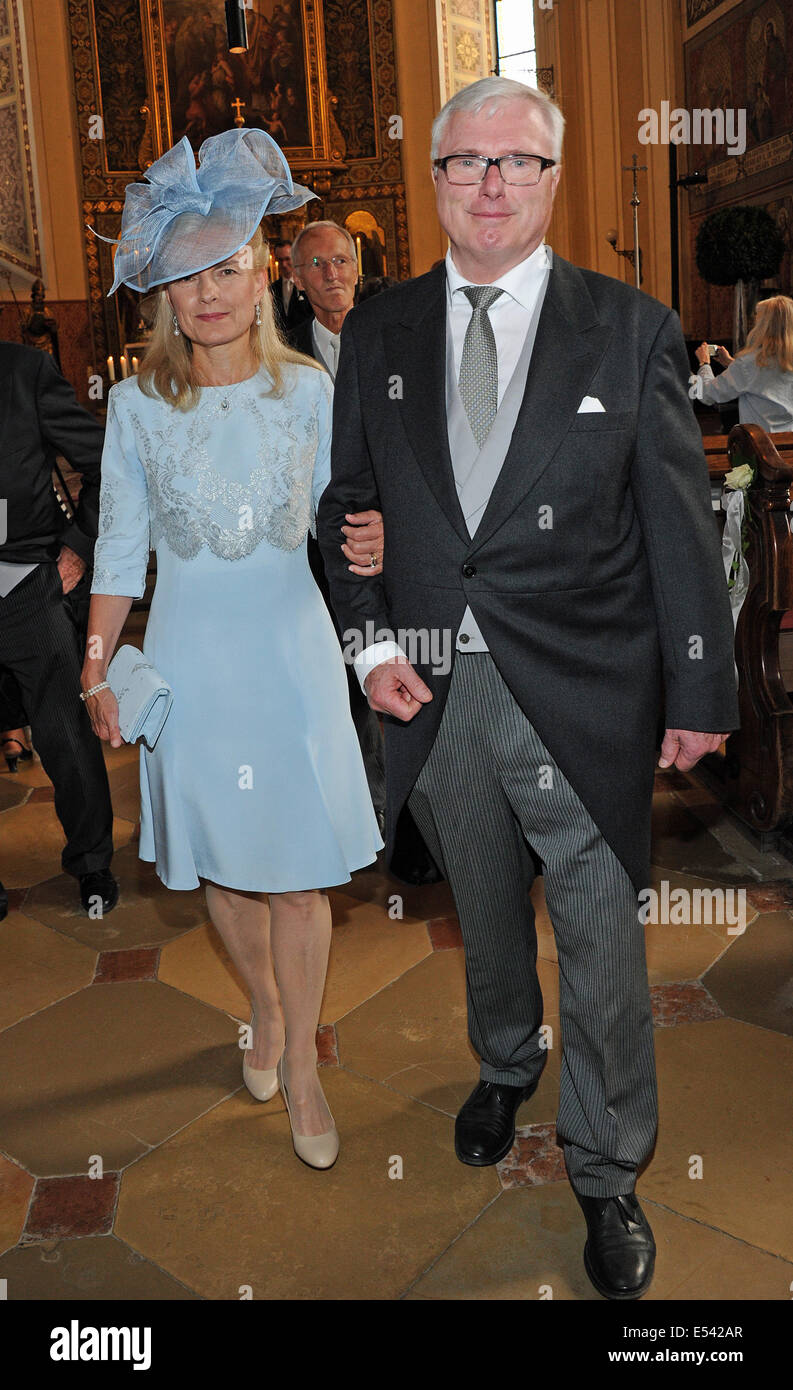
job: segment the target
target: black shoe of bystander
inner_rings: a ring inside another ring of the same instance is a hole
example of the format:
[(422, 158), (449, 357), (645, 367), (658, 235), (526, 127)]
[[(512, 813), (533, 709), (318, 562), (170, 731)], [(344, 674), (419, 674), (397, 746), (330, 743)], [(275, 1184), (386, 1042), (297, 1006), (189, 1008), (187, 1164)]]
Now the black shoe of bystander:
[[(79, 877), (81, 903), (85, 911), (103, 916), (110, 912), (117, 905), (119, 894), (119, 884), (109, 869), (84, 874)], [(95, 912), (96, 899), (101, 899), (102, 910), (100, 915)]]

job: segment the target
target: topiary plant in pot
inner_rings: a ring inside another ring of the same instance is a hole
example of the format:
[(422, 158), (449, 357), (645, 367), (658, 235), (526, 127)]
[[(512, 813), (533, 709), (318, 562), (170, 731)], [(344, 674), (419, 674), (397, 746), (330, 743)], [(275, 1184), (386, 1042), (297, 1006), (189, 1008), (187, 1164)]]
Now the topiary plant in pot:
[(757, 206), (735, 206), (714, 211), (702, 223), (696, 238), (695, 253), (697, 269), (704, 280), (712, 285), (735, 286), (733, 354), (743, 346), (757, 299), (760, 281), (778, 273), (784, 251), (784, 243), (773, 219), (765, 209)]

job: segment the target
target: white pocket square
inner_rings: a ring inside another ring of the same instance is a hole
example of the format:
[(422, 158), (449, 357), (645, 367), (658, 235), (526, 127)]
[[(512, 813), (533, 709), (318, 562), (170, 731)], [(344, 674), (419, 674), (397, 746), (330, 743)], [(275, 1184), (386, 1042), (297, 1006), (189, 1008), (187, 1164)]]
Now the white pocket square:
[(597, 397), (585, 396), (578, 408), (578, 413), (589, 413), (596, 412), (605, 413), (605, 408)]

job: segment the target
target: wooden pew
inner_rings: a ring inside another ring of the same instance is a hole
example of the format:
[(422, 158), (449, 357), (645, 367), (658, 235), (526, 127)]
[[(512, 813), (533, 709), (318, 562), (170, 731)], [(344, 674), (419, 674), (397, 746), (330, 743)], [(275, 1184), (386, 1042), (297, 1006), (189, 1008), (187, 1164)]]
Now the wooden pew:
[[(738, 620), (735, 645), (735, 659), (738, 670), (741, 727), (727, 742), (725, 758), (707, 760), (711, 772), (720, 764), (726, 805), (758, 835), (764, 848), (793, 826), (793, 697), (793, 660), (785, 648), (793, 644), (793, 593), (793, 538), (790, 527), (790, 490), (793, 479), (793, 433), (769, 436), (757, 425), (737, 425), (727, 437), (727, 464), (729, 469), (748, 462), (757, 472), (747, 498), (746, 531), (749, 543), (746, 558), (750, 573), (749, 589)], [(714, 437), (706, 448), (711, 479), (723, 477), (725, 459)]]
[(720, 436), (705, 436), (702, 440), (707, 462), (710, 480), (712, 485), (722, 487), (724, 475), (730, 470), (728, 454), (728, 436), (722, 435)]

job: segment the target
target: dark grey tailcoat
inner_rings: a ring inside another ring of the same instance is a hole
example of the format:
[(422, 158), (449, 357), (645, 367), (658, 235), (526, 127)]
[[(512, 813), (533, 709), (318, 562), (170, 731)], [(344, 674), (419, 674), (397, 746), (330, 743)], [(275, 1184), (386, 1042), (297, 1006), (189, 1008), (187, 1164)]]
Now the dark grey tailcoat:
[[(319, 504), (318, 532), (341, 629), (446, 629), (451, 646), (469, 602), (498, 670), (638, 888), (649, 881), (650, 810), (658, 724), (713, 733), (737, 728), (732, 625), (700, 434), (687, 395), (688, 362), (677, 314), (639, 290), (554, 257), (520, 414), (506, 458), (473, 540), (468, 534), (456, 491), (448, 444), (445, 397), (446, 277), (444, 266), (357, 307), (345, 320), (335, 392), (332, 479)], [(450, 680), (423, 663), (417, 667), (435, 697), (408, 723), (386, 718), (387, 856), (390, 864), (405, 803), (436, 736)], [(380, 508), (386, 536), (383, 576), (369, 581), (350, 574), (338, 543), (345, 512)], [(577, 413), (585, 395), (599, 398), (604, 412)]]

